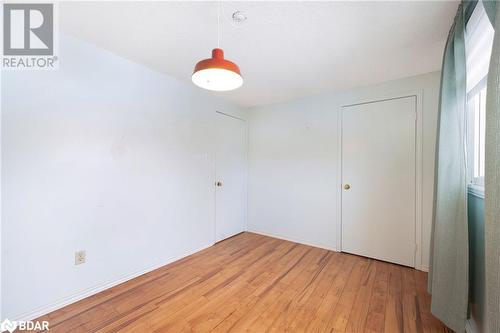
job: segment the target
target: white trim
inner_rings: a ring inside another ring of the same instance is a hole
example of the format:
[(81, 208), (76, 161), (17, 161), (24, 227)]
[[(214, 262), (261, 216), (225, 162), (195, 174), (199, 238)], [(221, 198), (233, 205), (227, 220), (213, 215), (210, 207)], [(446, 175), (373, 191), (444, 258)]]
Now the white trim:
[[(0, 191), (0, 321), (4, 321), (3, 314), (3, 309), (2, 305), (3, 295), (3, 254), (5, 253), (4, 248), (3, 236), (2, 229), (3, 231), (3, 226), (2, 215), (3, 217), (2, 208), (2, 202), (3, 202), (1, 193), (4, 191)], [(2, 164), (2, 144), (1, 140), (2, 136), (1, 126), (2, 120), (1, 122), (2, 117), (0, 116), (0, 167)], [(3, 188), (2, 185), (2, 167), (0, 170), (0, 189)], [(0, 73), (0, 91), (2, 91), (2, 76)], [(0, 6), (0, 14), (3, 18), (3, 6)], [(0, 115), (2, 114), (2, 103), (0, 103)]]
[(356, 105), (383, 101), (408, 97), (416, 96), (416, 122), (415, 173), (415, 180), (416, 182), (415, 191), (415, 254), (414, 267), (419, 270), (428, 270), (428, 268), (423, 266), (422, 250), (423, 244), (423, 184), (423, 89), (418, 89), (400, 93), (382, 94), (375, 98), (364, 98), (356, 100), (352, 100), (341, 105), (338, 112), (338, 135), (337, 139), (339, 143), (337, 164), (338, 176), (337, 219), (338, 223), (337, 228), (337, 247), (338, 251), (342, 251), (342, 163), (342, 116), (343, 108)]
[(485, 198), (485, 190), (483, 186), (479, 186), (474, 184), (468, 184), (467, 189), (468, 194), (470, 194), (483, 199)]
[(338, 143), (337, 164), (338, 162), (337, 169), (337, 229), (337, 242), (336, 246), (338, 251), (341, 252), (342, 248), (342, 126), (342, 106), (338, 113), (337, 125), (338, 129), (337, 131), (338, 135), (337, 141)]
[(465, 329), (466, 333), (480, 333), (480, 331), (476, 323), (472, 317), (466, 321), (466, 325)]
[[(476, 163), (475, 156), (475, 148), (476, 124), (475, 122), (476, 112), (480, 112), (478, 116), (480, 117), (481, 103), (481, 91), (487, 87), (487, 76), (484, 76), (478, 84), (467, 93), (466, 110), (467, 108), (466, 121), (466, 141), (467, 163), (467, 180), (477, 186), (484, 186), (484, 176), (476, 177), (474, 176)], [(476, 110), (473, 98), (479, 98), (479, 109)], [(476, 134), (481, 138), (481, 132)], [(480, 125), (479, 127), (479, 131), (481, 131)], [(481, 142), (479, 142), (481, 150)]]
[[(213, 167), (212, 174), (213, 178), (211, 184), (213, 199), (213, 213), (212, 211), (213, 217), (212, 225), (213, 231), (213, 243), (217, 243), (217, 190), (215, 184), (217, 180), (217, 140), (213, 140), (212, 145), (212, 153), (213, 159), (212, 163)], [(213, 121), (213, 125), (214, 135), (216, 135), (218, 129), (217, 122), (217, 113), (216, 111)]]
[(179, 255), (175, 255), (166, 260), (160, 262), (133, 273), (124, 275), (116, 280), (108, 281), (80, 291), (38, 308), (28, 312), (12, 316), (8, 319), (15, 321), (26, 321), (33, 320), (51, 312), (59, 309), (83, 299), (120, 284), (157, 269), (188, 256), (203, 250), (214, 245), (212, 242), (211, 244), (205, 245), (199, 248), (189, 250)]
[(470, 182), (474, 179), (474, 156), (473, 152), (474, 142), (474, 136), (471, 132), (471, 126), (475, 121), (475, 115), (473, 111), (473, 105), (469, 101), (469, 95), (467, 95), (466, 108), (466, 118), (465, 116), (466, 124), (466, 152), (467, 164), (466, 173), (467, 181)]
[(415, 227), (416, 247), (416, 259), (415, 268), (419, 270), (426, 270), (423, 266), (423, 250), (422, 252), (423, 244), (423, 97), (424, 93), (423, 90), (419, 90), (416, 94), (416, 110), (417, 114), (416, 125), (416, 177), (415, 181), (416, 185), (416, 200), (415, 213), (416, 223)]
[(249, 195), (248, 197), (249, 189), (249, 135), (249, 121), (245, 120), (243, 120), (245, 125), (245, 165), (246, 169), (245, 172), (245, 231), (247, 231), (249, 227)]
[(337, 249), (327, 245), (305, 241), (301, 239), (293, 237), (283, 237), (283, 236), (268, 232), (253, 229), (249, 229), (248, 232), (279, 239), (296, 243), (328, 250), (331, 251), (339, 252)]

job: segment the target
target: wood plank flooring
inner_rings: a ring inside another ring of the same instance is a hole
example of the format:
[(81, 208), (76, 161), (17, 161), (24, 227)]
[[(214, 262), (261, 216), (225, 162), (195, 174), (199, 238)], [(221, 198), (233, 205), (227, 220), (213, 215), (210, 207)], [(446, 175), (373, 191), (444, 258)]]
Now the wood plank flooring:
[(334, 252), (250, 233), (242, 233), (205, 250), (51, 313), (38, 320), (50, 320), (50, 332), (230, 332), (451, 332), (438, 320), (429, 313), (430, 297), (426, 292), (426, 273), (397, 265), (348, 254)]

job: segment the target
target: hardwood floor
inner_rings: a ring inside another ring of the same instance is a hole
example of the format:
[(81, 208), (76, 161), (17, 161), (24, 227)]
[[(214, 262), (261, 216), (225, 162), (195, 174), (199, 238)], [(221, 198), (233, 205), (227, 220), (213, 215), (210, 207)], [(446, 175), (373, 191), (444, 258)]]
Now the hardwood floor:
[(243, 233), (205, 250), (49, 314), (38, 320), (50, 320), (50, 332), (182, 332), (187, 331), (212, 332), (266, 332), (449, 332), (444, 325), (430, 314), (430, 298), (426, 291), (426, 274), (412, 269), (358, 256), (334, 252), (250, 233)]

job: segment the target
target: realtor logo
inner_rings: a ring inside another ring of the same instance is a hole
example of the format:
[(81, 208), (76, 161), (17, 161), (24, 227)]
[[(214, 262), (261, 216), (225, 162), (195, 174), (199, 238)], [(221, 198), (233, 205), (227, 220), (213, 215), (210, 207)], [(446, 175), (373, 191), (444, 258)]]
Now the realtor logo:
[(4, 4), (4, 55), (53, 55), (53, 36), (54, 32), (53, 15), (53, 4)]
[(0, 323), (0, 331), (3, 332), (7, 332), (7, 331), (11, 333), (15, 331), (17, 327), (17, 323), (15, 321), (11, 321), (7, 319), (4, 320), (4, 321)]
[(49, 321), (13, 321), (6, 319), (0, 323), (0, 332), (8, 332), (13, 333), (17, 329), (24, 331), (49, 331)]
[(53, 69), (57, 60), (55, 53), (55, 26), (54, 3), (7, 3), (3, 5), (3, 52), (2, 67), (6, 69)]

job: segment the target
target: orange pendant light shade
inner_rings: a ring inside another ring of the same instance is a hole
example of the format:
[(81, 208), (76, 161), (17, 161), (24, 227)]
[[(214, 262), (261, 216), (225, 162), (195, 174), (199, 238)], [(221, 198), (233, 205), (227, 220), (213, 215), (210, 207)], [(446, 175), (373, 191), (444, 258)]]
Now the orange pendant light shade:
[(224, 55), (223, 50), (219, 48), (212, 49), (212, 58), (202, 60), (196, 64), (192, 77), (193, 84), (205, 89), (215, 91), (230, 91), (239, 88), (243, 83), (243, 79), (241, 75), (239, 67), (234, 63), (228, 60), (224, 59)]

